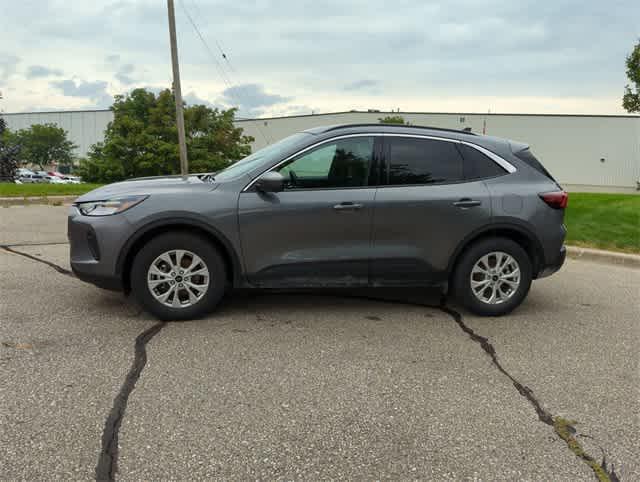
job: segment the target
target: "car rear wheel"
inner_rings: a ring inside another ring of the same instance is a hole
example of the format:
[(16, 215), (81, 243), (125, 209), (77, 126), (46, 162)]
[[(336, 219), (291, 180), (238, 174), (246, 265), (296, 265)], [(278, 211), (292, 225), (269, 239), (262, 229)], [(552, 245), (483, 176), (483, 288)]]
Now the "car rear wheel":
[(514, 241), (504, 238), (489, 238), (477, 242), (464, 252), (457, 266), (453, 276), (453, 284), (454, 294), (463, 305), (472, 312), (481, 316), (500, 316), (508, 313), (520, 305), (528, 293), (532, 279), (532, 267), (530, 258), (524, 249)]
[(132, 294), (145, 309), (160, 319), (168, 321), (188, 320), (203, 316), (215, 308), (224, 294), (227, 279), (224, 261), (215, 247), (205, 239), (191, 234), (178, 232), (165, 234), (150, 240), (137, 254), (132, 265), (131, 278)]

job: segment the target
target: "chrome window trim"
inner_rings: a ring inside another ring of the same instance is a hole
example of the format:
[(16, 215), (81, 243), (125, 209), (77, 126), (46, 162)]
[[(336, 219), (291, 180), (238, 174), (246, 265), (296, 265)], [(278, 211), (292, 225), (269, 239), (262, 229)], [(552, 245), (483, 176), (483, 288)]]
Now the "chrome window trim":
[[(509, 173), (516, 172), (516, 168), (510, 163), (496, 154), (483, 147), (473, 143), (456, 139), (428, 135), (397, 133), (385, 133), (380, 132), (376, 133), (363, 133), (347, 134), (329, 138), (318, 142), (304, 148), (287, 157), (273, 166), (261, 172), (242, 189), (241, 193), (248, 191), (258, 179), (264, 173), (275, 169), (294, 158), (324, 144), (342, 139), (356, 137), (402, 137), (434, 140), (463, 144), (476, 149), (488, 157), (495, 162)], [(377, 186), (361, 186), (369, 188)]]
[(460, 143), (460, 141), (456, 139), (427, 135), (412, 134), (394, 133), (383, 133), (382, 135), (386, 137), (403, 137), (412, 138), (427, 139), (441, 141), (456, 143)]
[(517, 169), (510, 163), (506, 160), (496, 154), (481, 146), (465, 141), (459, 141), (459, 143), (463, 144), (476, 149), (491, 159), (499, 165), (509, 173), (514, 173)]

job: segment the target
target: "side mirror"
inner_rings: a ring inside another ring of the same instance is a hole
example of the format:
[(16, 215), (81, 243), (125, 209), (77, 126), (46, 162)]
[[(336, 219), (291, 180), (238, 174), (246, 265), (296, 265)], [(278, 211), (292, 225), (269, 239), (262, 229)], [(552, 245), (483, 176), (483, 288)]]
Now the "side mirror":
[(273, 171), (269, 171), (261, 175), (254, 184), (257, 190), (264, 192), (279, 192), (283, 191), (284, 187), (284, 178), (279, 172)]

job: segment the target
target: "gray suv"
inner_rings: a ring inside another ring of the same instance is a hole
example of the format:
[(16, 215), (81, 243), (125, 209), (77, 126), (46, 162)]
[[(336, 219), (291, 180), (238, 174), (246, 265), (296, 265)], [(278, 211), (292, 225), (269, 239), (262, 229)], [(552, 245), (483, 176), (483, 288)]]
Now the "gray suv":
[(375, 124), (320, 127), (297, 133), (250, 155), (218, 173), (135, 179), (102, 187), (76, 199), (68, 219), (72, 269), (79, 278), (104, 288), (130, 291), (146, 309), (162, 320), (192, 319), (213, 310), (228, 288), (416, 287), (442, 285), (473, 313), (495, 316), (510, 312), (524, 300), (532, 280), (558, 271), (565, 259), (563, 218), (568, 196), (524, 144), (455, 130)]

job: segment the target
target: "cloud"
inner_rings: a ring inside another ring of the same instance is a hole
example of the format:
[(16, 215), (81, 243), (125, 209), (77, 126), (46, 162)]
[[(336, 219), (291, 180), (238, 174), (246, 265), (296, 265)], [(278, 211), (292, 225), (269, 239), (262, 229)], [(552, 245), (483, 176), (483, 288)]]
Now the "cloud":
[[(621, 113), (620, 98), (626, 81), (624, 61), (639, 36), (640, 5), (637, 0), (618, 0), (615, 5), (599, 0), (561, 0), (540, 6), (539, 0), (434, 0), (426, 2), (404, 0), (394, 3), (383, 0), (327, 0), (323, 2), (284, 0), (276, 2), (226, 2), (223, 10), (217, 2), (176, 2), (182, 81), (196, 97), (230, 105), (239, 105), (243, 115), (283, 113), (289, 105), (320, 106), (324, 111), (381, 106), (400, 106), (408, 110), (437, 108), (431, 99), (439, 99), (451, 109), (466, 110), (472, 104), (455, 99), (467, 97), (476, 105), (495, 108), (488, 99), (528, 98), (544, 100), (544, 107), (572, 99), (572, 105), (583, 104), (588, 111), (592, 99), (606, 99), (610, 109), (592, 113)], [(12, 47), (0, 56), (0, 83), (5, 91), (15, 87), (16, 94), (2, 101), (5, 109), (19, 110), (28, 105), (64, 105), (54, 88), (44, 89), (40, 78), (28, 78), (27, 65), (52, 66), (78, 78), (107, 80), (112, 91), (125, 92), (138, 85), (169, 85), (171, 78), (165, 4), (151, 0), (98, 0), (74, 3), (71, 10), (64, 1), (40, 0), (35, 17), (31, 2), (12, 2), (11, 21), (3, 23), (3, 45)], [(206, 50), (182, 9), (187, 8), (216, 59)], [(243, 88), (231, 88), (221, 76), (216, 60), (227, 70), (232, 84), (242, 84)], [(32, 49), (27, 41), (37, 31), (38, 49)], [(234, 69), (219, 55), (216, 43), (221, 45)], [(77, 108), (79, 100), (68, 97), (69, 107)], [(258, 91), (241, 95), (250, 85)], [(523, 104), (520, 113), (531, 109)]]
[(27, 79), (31, 79), (47, 77), (54, 76), (59, 76), (63, 75), (63, 71), (61, 69), (51, 68), (45, 66), (39, 65), (32, 65), (28, 67), (26, 74)]
[[(225, 107), (219, 104), (214, 103), (197, 95), (195, 91), (190, 91), (186, 94), (183, 94), (183, 100), (188, 106), (199, 105), (203, 105), (214, 108), (219, 108), (224, 109)], [(147, 86), (140, 87), (158, 96), (161, 92), (168, 89), (168, 86), (161, 87), (157, 86), (145, 85)]]
[(15, 72), (17, 64), (20, 62), (20, 58), (14, 55), (0, 53), (0, 80), (5, 81)]
[(71, 79), (65, 79), (67, 80), (55, 81), (50, 82), (50, 86), (55, 89), (60, 90), (65, 96), (86, 98), (92, 101), (94, 107), (105, 108), (110, 106), (113, 102), (113, 98), (106, 90), (108, 83), (104, 81), (81, 81), (77, 82)]
[(217, 108), (223, 107), (219, 104), (215, 104), (207, 100), (199, 97), (195, 92), (191, 91), (183, 96), (183, 100), (188, 106), (199, 105), (204, 105), (208, 107)]
[(52, 106), (27, 105), (23, 110), (23, 112), (57, 112), (66, 110), (65, 108)]
[(226, 105), (233, 107), (238, 107), (238, 114), (244, 116), (252, 116), (259, 115), (263, 112), (265, 108), (288, 102), (294, 98), (286, 97), (276, 94), (267, 93), (261, 85), (252, 83), (250, 84), (243, 84), (227, 88), (222, 93), (221, 102)]
[(111, 54), (104, 57), (107, 68), (111, 71), (115, 71), (113, 74), (114, 78), (122, 85), (127, 86), (137, 83), (138, 81), (133, 75), (136, 69), (133, 63), (121, 63), (121, 56), (117, 54)]
[(133, 64), (125, 64), (120, 66), (115, 74), (115, 78), (121, 83), (125, 85), (130, 85), (136, 82), (131, 75), (135, 69)]
[(319, 112), (319, 109), (315, 109), (306, 105), (296, 105), (289, 104), (284, 106), (280, 110), (279, 115), (287, 116), (292, 115), (290, 116), (297, 115), (308, 115), (314, 112)]
[(87, 82), (89, 81), (81, 81), (77, 84), (74, 80), (68, 79), (67, 80), (55, 81), (51, 82), (52, 86), (62, 91), (63, 94), (67, 96), (78, 97), (86, 97), (93, 98), (106, 92), (107, 82), (103, 81)]
[(362, 80), (356, 81), (346, 85), (343, 88), (343, 90), (348, 91), (353, 91), (370, 90), (374, 89), (379, 86), (379, 82), (374, 80), (368, 79), (364, 79)]
[(150, 85), (145, 85), (147, 86), (138, 87), (148, 91), (151, 92), (157, 96), (164, 90), (165, 90), (169, 87), (162, 87)]

